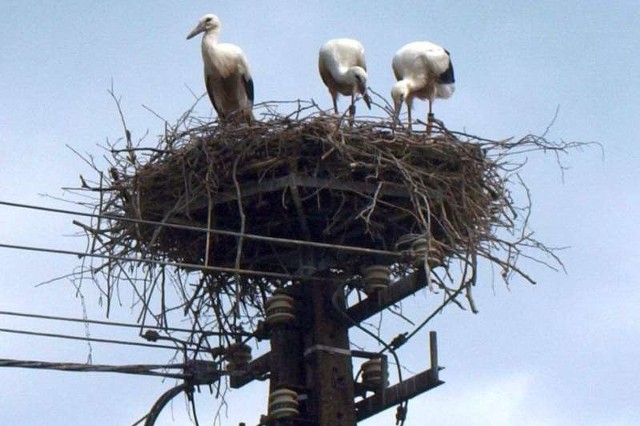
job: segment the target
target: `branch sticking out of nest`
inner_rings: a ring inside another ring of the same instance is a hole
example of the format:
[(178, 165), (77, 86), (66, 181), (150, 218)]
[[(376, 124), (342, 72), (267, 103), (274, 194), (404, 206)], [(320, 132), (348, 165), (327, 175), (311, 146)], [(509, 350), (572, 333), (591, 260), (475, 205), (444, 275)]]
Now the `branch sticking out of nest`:
[[(84, 179), (81, 190), (101, 194), (94, 207), (100, 218), (82, 228), (92, 242), (92, 252), (107, 255), (109, 259), (92, 267), (92, 276), (101, 271), (107, 279), (106, 297), (113, 298), (113, 286), (124, 279), (130, 282), (142, 305), (141, 318), (149, 314), (159, 323), (166, 323), (166, 314), (177, 307), (191, 315), (194, 331), (215, 329), (231, 332), (254, 326), (254, 319), (262, 314), (265, 298), (275, 290), (307, 277), (346, 281), (358, 276), (365, 265), (388, 264), (397, 278), (408, 274), (421, 264), (434, 273), (428, 274), (433, 284), (450, 293), (464, 286), (471, 309), (476, 311), (470, 291), (475, 282), (480, 258), (498, 266), (507, 282), (515, 275), (534, 283), (517, 262), (522, 256), (562, 268), (560, 260), (528, 231), (529, 204), (515, 205), (509, 185), (526, 186), (516, 178), (519, 165), (511, 160), (512, 153), (533, 150), (566, 151), (571, 144), (555, 144), (531, 135), (520, 140), (492, 141), (448, 130), (438, 122), (430, 135), (395, 129), (392, 119), (364, 119), (347, 126), (341, 118), (322, 113), (313, 103), (298, 102), (293, 112), (285, 116), (276, 112), (277, 102), (260, 105), (264, 120), (247, 127), (222, 127), (199, 121), (188, 111), (175, 126), (168, 126), (155, 147), (133, 146), (128, 129), (126, 143), (110, 146), (110, 166), (106, 174), (95, 167), (101, 178), (95, 185)], [(117, 259), (137, 257), (144, 266), (134, 270)], [(197, 282), (188, 278), (195, 265), (202, 265)], [(165, 284), (168, 279), (173, 283), (178, 298), (171, 298)], [(427, 246), (416, 260), (416, 241)], [(157, 292), (160, 307), (151, 306)], [(172, 266), (162, 267), (157, 261), (171, 262)], [(462, 265), (458, 273), (452, 264)]]

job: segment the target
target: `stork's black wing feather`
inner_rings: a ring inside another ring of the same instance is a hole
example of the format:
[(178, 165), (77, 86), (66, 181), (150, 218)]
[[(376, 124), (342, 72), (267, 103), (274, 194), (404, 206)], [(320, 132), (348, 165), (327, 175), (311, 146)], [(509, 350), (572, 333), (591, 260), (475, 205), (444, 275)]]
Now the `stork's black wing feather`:
[(449, 58), (449, 65), (447, 69), (439, 76), (440, 83), (443, 84), (451, 84), (455, 83), (454, 71), (450, 56), (450, 52), (445, 49), (446, 54)]
[(224, 113), (221, 110), (217, 104), (214, 96), (213, 85), (213, 80), (211, 76), (206, 76), (205, 79), (205, 84), (209, 98), (217, 114), (220, 119), (225, 119)]
[(252, 78), (249, 77), (247, 80), (246, 75), (244, 79), (243, 77), (245, 91), (247, 96), (253, 106), (254, 100), (254, 84)]

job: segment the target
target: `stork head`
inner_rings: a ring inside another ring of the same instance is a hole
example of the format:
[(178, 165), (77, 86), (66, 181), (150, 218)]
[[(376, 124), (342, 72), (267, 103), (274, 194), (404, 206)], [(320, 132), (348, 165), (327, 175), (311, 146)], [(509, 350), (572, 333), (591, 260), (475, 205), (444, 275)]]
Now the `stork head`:
[(208, 14), (202, 17), (194, 29), (188, 34), (187, 39), (190, 39), (199, 34), (203, 32), (207, 33), (214, 31), (219, 31), (221, 27), (221, 23), (219, 18), (213, 14)]
[(371, 99), (367, 92), (367, 73), (364, 68), (357, 66), (350, 68), (349, 73), (353, 80), (355, 91), (360, 94), (361, 94), (368, 108), (371, 109)]
[(394, 104), (394, 115), (398, 119), (402, 108), (402, 104), (406, 102), (409, 94), (409, 89), (406, 81), (402, 80), (396, 83), (393, 87), (391, 91), (391, 96), (393, 100)]
[(357, 92), (363, 95), (366, 93), (367, 81), (367, 73), (362, 67), (356, 66), (351, 68), (350, 68), (349, 72), (354, 83), (354, 86)]

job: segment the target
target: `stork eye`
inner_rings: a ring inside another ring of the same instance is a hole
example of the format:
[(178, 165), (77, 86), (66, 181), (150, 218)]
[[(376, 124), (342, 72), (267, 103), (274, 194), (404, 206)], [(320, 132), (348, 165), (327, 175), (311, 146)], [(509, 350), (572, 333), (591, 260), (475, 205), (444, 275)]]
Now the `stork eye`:
[(205, 20), (205, 22), (209, 22), (213, 19), (211, 17), (207, 17)]

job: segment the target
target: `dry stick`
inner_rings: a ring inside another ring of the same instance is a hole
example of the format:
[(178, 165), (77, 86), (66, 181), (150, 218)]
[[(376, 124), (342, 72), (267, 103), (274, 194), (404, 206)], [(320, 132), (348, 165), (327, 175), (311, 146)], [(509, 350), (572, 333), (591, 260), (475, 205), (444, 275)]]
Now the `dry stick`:
[(209, 186), (211, 182), (211, 176), (212, 166), (211, 161), (207, 170), (205, 186), (207, 193), (208, 202), (207, 221), (207, 229), (205, 249), (205, 260), (204, 262), (205, 266), (209, 266), (209, 260), (211, 237), (212, 222), (213, 202), (212, 191)]
[[(193, 340), (197, 331), (197, 329), (203, 330), (207, 329), (205, 325), (201, 324), (200, 316), (199, 318), (198, 314), (199, 310), (197, 311), (192, 311), (193, 325), (193, 329), (189, 340)], [(209, 341), (205, 334), (201, 334), (196, 347), (196, 353), (198, 352), (201, 346), (203, 346), (203, 341), (206, 351), (207, 349), (210, 354), (213, 349), (209, 342)]]
[[(240, 270), (240, 264), (242, 252), (246, 222), (246, 218), (242, 203), (242, 194), (237, 176), (237, 168), (239, 160), (244, 156), (244, 151), (243, 154), (238, 156), (234, 162), (233, 166), (232, 175), (237, 197), (237, 202), (241, 225), (240, 234), (238, 241), (235, 263), (235, 268)], [(241, 280), (239, 274), (236, 274), (236, 299), (233, 310), (234, 316), (234, 326), (235, 326), (239, 316), (240, 292)]]
[[(208, 196), (208, 204), (207, 225), (207, 229), (210, 230), (212, 229), (211, 224), (212, 220), (213, 204), (211, 194), (209, 191)], [(205, 252), (205, 256), (204, 265), (207, 266), (209, 265), (209, 259), (210, 249), (211, 237), (212, 233), (208, 231), (206, 237)]]
[[(164, 268), (160, 268), (159, 274), (155, 274), (154, 282), (160, 281), (160, 291), (161, 301), (160, 314), (163, 321), (161, 322), (166, 326), (164, 327), (169, 327), (168, 314), (169, 310), (166, 303), (166, 268), (162, 267)], [(152, 275), (151, 270), (148, 274)]]
[[(96, 235), (99, 235), (101, 222), (100, 216), (102, 215), (102, 208), (104, 204), (104, 192), (102, 191), (103, 187), (103, 183), (104, 175), (102, 171), (100, 171), (99, 184), (100, 184), (99, 199), (97, 209), (98, 207), (98, 217), (96, 220), (96, 228), (95, 226)], [(89, 252), (92, 253), (95, 251), (96, 242), (100, 240), (94, 237), (92, 241), (91, 247)]]
[(466, 285), (466, 296), (471, 310), (475, 315), (479, 312), (475, 304), (471, 291), (471, 287), (476, 284), (477, 264), (477, 255), (474, 248), (471, 249), (472, 272), (472, 276)]
[(364, 218), (366, 223), (369, 224), (370, 222), (371, 216), (373, 212), (375, 209), (377, 200), (381, 189), (382, 189), (383, 183), (384, 182), (379, 182), (377, 186), (376, 190), (371, 200), (371, 204), (361, 212), (360, 212), (359, 216), (362, 216), (363, 213), (368, 210), (368, 211)]
[[(463, 274), (461, 279), (460, 280), (460, 285), (458, 289), (458, 293), (465, 289), (469, 290), (468, 289), (469, 284), (472, 280), (467, 280), (467, 275), (469, 271), (470, 265), (469, 258), (470, 254), (467, 252), (463, 261), (464, 265)], [(472, 273), (471, 271), (472, 276), (476, 272), (473, 270), (473, 266), (471, 265)], [(473, 308), (472, 311), (473, 313)]]
[[(231, 329), (228, 319), (229, 316), (224, 314), (221, 309), (221, 303), (212, 303), (212, 308), (214, 312), (216, 319), (218, 325), (220, 329), (224, 330), (225, 326), (230, 329)], [(224, 337), (226, 340), (227, 345), (231, 343), (229, 336), (225, 335)]]
[[(448, 296), (451, 302), (455, 304), (459, 309), (466, 311), (466, 309), (456, 298), (451, 296), (457, 291), (445, 285), (442, 279), (438, 275), (435, 271), (431, 271), (432, 276), (433, 275), (432, 279), (436, 281), (438, 287), (444, 291), (445, 295), (442, 299), (447, 299)], [(450, 272), (446, 271), (448, 277)]]

